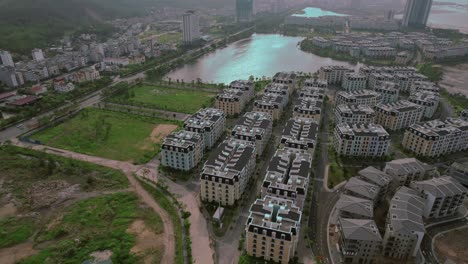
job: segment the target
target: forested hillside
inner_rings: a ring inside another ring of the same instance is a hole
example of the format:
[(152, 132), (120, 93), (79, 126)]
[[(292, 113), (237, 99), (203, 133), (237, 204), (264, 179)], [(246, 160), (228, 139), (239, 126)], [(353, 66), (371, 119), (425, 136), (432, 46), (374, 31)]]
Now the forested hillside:
[(22, 53), (28, 53), (32, 48), (46, 45), (51, 39), (55, 39), (62, 36), (66, 32), (74, 31), (85, 28), (88, 29), (92, 26), (99, 32), (108, 32), (109, 28), (102, 25), (102, 21), (114, 18), (127, 17), (145, 14), (153, 8), (157, 8), (163, 6), (170, 6), (183, 8), (208, 7), (222, 7), (235, 0), (0, 0), (0, 49), (4, 49)]

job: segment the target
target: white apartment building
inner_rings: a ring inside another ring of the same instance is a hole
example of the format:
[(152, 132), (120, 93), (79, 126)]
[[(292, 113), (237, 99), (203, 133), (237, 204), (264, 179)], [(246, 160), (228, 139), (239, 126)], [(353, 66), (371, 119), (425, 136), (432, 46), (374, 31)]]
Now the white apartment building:
[(353, 124), (343, 123), (337, 125), (334, 131), (334, 144), (335, 150), (339, 155), (350, 156), (382, 157), (386, 155), (390, 144), (390, 136), (382, 126), (373, 123), (365, 124)]
[(13, 67), (15, 66), (14, 63), (11, 53), (7, 51), (0, 51), (0, 61), (2, 65)]
[(437, 109), (439, 104), (440, 98), (438, 93), (436, 93), (425, 91), (418, 91), (411, 94), (408, 100), (409, 101), (413, 103), (417, 104), (423, 107), (424, 111), (424, 115), (423, 116), (428, 119), (432, 117)]
[(374, 91), (378, 92), (381, 96), (381, 103), (392, 103), (398, 101), (399, 95), (399, 89), (398, 85), (393, 82), (387, 82), (383, 81), (385, 82), (377, 82), (377, 83), (374, 87)]
[(244, 109), (248, 102), (249, 102), (254, 98), (255, 94), (255, 88), (253, 82), (245, 80), (237, 80), (230, 83), (229, 87), (216, 96), (215, 107), (221, 110), (228, 116), (232, 116), (239, 115)]
[(442, 176), (444, 177), (430, 179), (425, 181), (415, 181), (410, 184), (411, 188), (417, 191), (425, 200), (424, 212), (423, 215), (425, 219), (435, 219), (456, 215), (460, 206), (462, 206), (468, 190), (456, 180), (449, 176)]
[(409, 92), (414, 82), (419, 82), (428, 80), (427, 79), (427, 77), (423, 75), (418, 73), (414, 73), (404, 74), (400, 73), (395, 75), (395, 82), (399, 85), (400, 89), (400, 92)]
[(385, 73), (381, 72), (383, 73), (371, 73), (368, 78), (368, 83), (369, 89), (370, 89), (374, 90), (376, 85), (379, 83), (384, 82), (393, 82), (394, 80), (394, 75), (389, 73)]
[(320, 122), (321, 118), (321, 114), (323, 105), (323, 101), (320, 99), (318, 99), (310, 97), (303, 97), (298, 99), (297, 99), (294, 105), (293, 113), (293, 117), (301, 118), (305, 118), (312, 119), (318, 122)]
[(40, 49), (33, 49), (32, 52), (32, 57), (34, 61), (39, 62), (44, 60), (45, 58), (43, 51)]
[(319, 122), (310, 119), (300, 118), (291, 118), (286, 124), (283, 130), (280, 143), (282, 147), (298, 149), (307, 151), (311, 154), (314, 154), (316, 143), (317, 136), (319, 129)]
[(393, 178), (392, 182), (396, 187), (405, 186), (410, 186), (411, 181), (422, 181), (428, 178), (431, 178), (436, 175), (436, 171), (435, 167), (433, 167), (414, 158), (407, 158), (403, 159), (399, 159), (387, 162), (383, 170), (383, 172), (389, 175)]
[(273, 122), (272, 118), (269, 114), (261, 112), (246, 112), (243, 117), (239, 118), (237, 123), (232, 130), (231, 135), (234, 138), (241, 140), (253, 142), (256, 144), (256, 153), (260, 156), (263, 152), (270, 139), (272, 131)]
[(348, 123), (361, 124), (370, 123), (374, 123), (375, 116), (375, 112), (370, 106), (364, 105), (354, 105), (342, 104), (335, 107), (335, 124)]
[(328, 84), (341, 84), (343, 80), (346, 73), (353, 72), (353, 70), (344, 66), (325, 66), (320, 68), (319, 73), (319, 79), (323, 81), (327, 81)]
[(161, 153), (162, 155), (161, 162), (163, 166), (169, 167), (178, 170), (188, 171), (195, 167), (201, 160), (203, 156), (204, 142), (202, 136), (198, 133), (186, 131), (178, 131), (180, 132), (175, 132), (165, 138), (162, 145), (162, 149)]
[(288, 199), (284, 199), (267, 196), (262, 199), (257, 199), (250, 209), (250, 214), (246, 226), (246, 231), (245, 248), (248, 255), (283, 264), (288, 264), (290, 260), (294, 257), (299, 238), (301, 217), (302, 213), (299, 207), (295, 205), (293, 201)]
[(226, 206), (232, 206), (241, 198), (251, 177), (255, 170), (256, 160), (256, 148), (254, 142), (243, 141), (232, 138), (225, 141), (219, 145), (211, 157), (205, 162), (201, 176), (200, 193), (202, 201), (213, 202)]
[(464, 151), (468, 149), (468, 122), (457, 118), (448, 118), (446, 121), (434, 120), (421, 124), (415, 124), (409, 127), (405, 132), (402, 144), (404, 148), (413, 152), (418, 155), (429, 157), (439, 157), (443, 155), (459, 151)]
[(285, 100), (287, 99), (283, 96), (277, 94), (265, 93), (264, 93), (257, 98), (254, 103), (254, 107), (253, 111), (258, 112), (263, 112), (271, 115), (274, 121), (280, 119), (283, 112), (283, 109), (285, 105)]
[(206, 108), (200, 110), (189, 118), (184, 122), (184, 130), (198, 133), (204, 138), (204, 145), (206, 149), (211, 149), (216, 143), (220, 138), (224, 131), (226, 119), (224, 112), (218, 109), (214, 108)]
[(287, 85), (289, 86), (289, 93), (291, 96), (292, 92), (296, 89), (296, 84), (297, 74), (293, 72), (277, 72), (273, 77), (273, 83)]
[(187, 11), (183, 16), (182, 30), (183, 32), (183, 42), (186, 44), (190, 44), (200, 39), (199, 17), (198, 16), (195, 12), (196, 11)]
[(417, 192), (406, 187), (400, 187), (391, 200), (389, 210), (387, 216), (385, 234), (383, 240), (383, 255), (386, 256), (399, 259), (405, 259), (416, 256), (418, 251), (419, 251), (422, 240), (425, 234), (425, 229), (422, 217), (425, 203), (423, 198), (421, 198)]
[(380, 94), (374, 91), (368, 90), (359, 90), (357, 91), (353, 91), (349, 92), (341, 91), (337, 93), (335, 100), (335, 105), (345, 104), (356, 105), (365, 105), (373, 107), (374, 106), (380, 102)]
[(312, 155), (302, 150), (289, 148), (284, 148), (276, 151), (275, 155), (271, 159), (262, 185), (261, 194), (263, 198), (269, 196), (291, 200), (300, 208), (303, 207), (309, 185), (309, 178), (311, 170), (312, 160)]
[(425, 110), (421, 106), (405, 100), (402, 100), (394, 103), (381, 104), (377, 104), (374, 109), (376, 114), (375, 121), (378, 124), (382, 125), (386, 129), (393, 131), (400, 130), (408, 127), (418, 122), (422, 119)]
[(351, 73), (346, 73), (343, 79), (341, 88), (346, 91), (352, 91), (365, 89), (367, 85), (367, 78), (366, 76), (359, 73), (353, 72)]

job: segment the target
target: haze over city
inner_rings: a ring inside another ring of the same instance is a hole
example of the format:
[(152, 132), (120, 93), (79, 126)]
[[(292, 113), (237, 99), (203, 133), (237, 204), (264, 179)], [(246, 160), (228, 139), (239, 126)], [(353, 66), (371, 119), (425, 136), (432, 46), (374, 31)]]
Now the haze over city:
[(57, 0), (0, 0), (0, 263), (66, 263), (261, 264), (266, 263), (293, 264), (468, 263), (468, 98), (468, 0)]

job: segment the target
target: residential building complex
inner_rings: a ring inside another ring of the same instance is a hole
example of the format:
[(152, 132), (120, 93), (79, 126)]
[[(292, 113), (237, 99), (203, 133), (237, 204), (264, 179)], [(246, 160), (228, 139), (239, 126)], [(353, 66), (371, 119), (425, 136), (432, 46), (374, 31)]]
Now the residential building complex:
[(375, 117), (375, 113), (373, 109), (369, 106), (365, 105), (355, 105), (341, 104), (335, 107), (335, 124), (346, 123), (361, 124), (370, 123), (374, 123)]
[(292, 200), (278, 198), (267, 196), (262, 199), (257, 199), (255, 203), (251, 205), (250, 214), (246, 227), (246, 231), (245, 248), (248, 254), (255, 257), (259, 257), (279, 263), (286, 264), (294, 257), (299, 237), (301, 217), (302, 213), (299, 207), (294, 204)]
[(232, 130), (231, 135), (234, 138), (241, 140), (247, 141), (254, 142), (256, 146), (256, 151), (257, 155), (261, 155), (266, 147), (269, 141), (272, 131), (273, 122), (272, 118), (269, 114), (261, 112), (246, 112), (244, 116), (239, 119), (237, 123)]
[(462, 206), (468, 190), (453, 178), (449, 176), (445, 176), (443, 177), (430, 179), (425, 181), (415, 181), (410, 184), (411, 188), (417, 191), (425, 199), (425, 203), (423, 215), (425, 219), (441, 218), (455, 215), (458, 211), (459, 207)]
[(376, 105), (374, 109), (376, 114), (375, 121), (376, 123), (381, 125), (386, 129), (394, 131), (406, 128), (413, 124), (417, 123), (423, 118), (424, 110), (421, 106), (405, 100), (402, 100), (394, 103), (380, 104)]
[(220, 144), (204, 165), (201, 177), (201, 200), (209, 202), (214, 202), (226, 206), (232, 206), (241, 198), (251, 177), (255, 170), (256, 160), (256, 150), (255, 143), (232, 138)]
[(205, 148), (209, 149), (213, 148), (216, 143), (220, 138), (224, 131), (226, 119), (224, 112), (218, 109), (214, 108), (206, 108), (200, 110), (185, 121), (184, 126), (184, 130), (198, 133), (202, 136), (204, 140), (204, 144)]
[(345, 74), (353, 71), (349, 68), (342, 66), (325, 66), (320, 68), (319, 73), (319, 79), (323, 81), (327, 81), (328, 84), (341, 84), (345, 78)]
[(291, 118), (286, 124), (282, 133), (281, 141), (281, 146), (289, 148), (304, 150), (312, 154), (313, 154), (316, 144), (316, 140), (319, 129), (319, 123), (313, 120), (301, 118)]
[(425, 91), (418, 91), (411, 94), (408, 100), (409, 101), (413, 103), (417, 104), (423, 107), (424, 111), (424, 115), (422, 115), (426, 118), (432, 118), (432, 117), (437, 109), (439, 104), (440, 98), (438, 93), (431, 92)]
[(262, 197), (270, 196), (280, 198), (292, 200), (297, 207), (301, 208), (303, 207), (309, 185), (309, 178), (312, 162), (312, 155), (302, 150), (288, 148), (284, 148), (276, 151), (275, 155), (271, 158), (262, 187)]
[(365, 89), (367, 86), (367, 78), (366, 76), (359, 73), (353, 72), (351, 73), (346, 73), (343, 78), (342, 85), (342, 89), (346, 91), (352, 91)]
[(334, 139), (333, 144), (338, 155), (351, 156), (381, 157), (386, 155), (390, 144), (390, 136), (382, 126), (373, 123), (363, 124), (353, 124), (343, 123), (337, 125), (334, 131)]
[(335, 100), (335, 105), (345, 104), (362, 105), (367, 105), (372, 107), (376, 105), (376, 104), (380, 102), (380, 94), (374, 91), (366, 90), (359, 90), (357, 91), (353, 91), (349, 92), (341, 91), (337, 93)]
[(203, 156), (204, 144), (203, 136), (198, 133), (187, 131), (178, 131), (180, 132), (175, 132), (165, 138), (163, 142), (161, 152), (162, 156), (161, 161), (162, 165), (168, 167), (178, 170), (188, 171), (195, 167), (201, 160)]
[(447, 154), (459, 151), (463, 151), (468, 149), (468, 122), (461, 119), (454, 118), (450, 118), (444, 121), (434, 120), (420, 124), (413, 124), (406, 130), (403, 138), (402, 145), (404, 148), (413, 152), (417, 155), (429, 157), (438, 157)]

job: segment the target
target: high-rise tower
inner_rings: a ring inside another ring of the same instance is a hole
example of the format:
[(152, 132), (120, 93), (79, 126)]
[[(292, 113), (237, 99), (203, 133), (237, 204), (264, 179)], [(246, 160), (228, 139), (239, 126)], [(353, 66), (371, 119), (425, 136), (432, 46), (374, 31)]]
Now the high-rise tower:
[(421, 28), (426, 26), (431, 9), (432, 4), (433, 0), (407, 0), (404, 14), (402, 22), (402, 27), (417, 27)]

